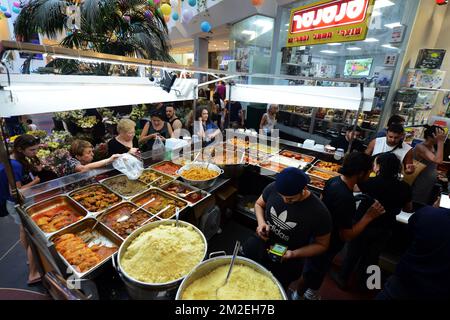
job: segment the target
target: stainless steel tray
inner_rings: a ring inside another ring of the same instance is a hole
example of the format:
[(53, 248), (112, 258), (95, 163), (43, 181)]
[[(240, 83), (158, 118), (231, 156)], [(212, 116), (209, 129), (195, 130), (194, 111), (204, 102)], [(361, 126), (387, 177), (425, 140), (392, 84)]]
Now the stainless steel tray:
[[(187, 201), (190, 206), (194, 206), (202, 202), (211, 195), (207, 192), (203, 190), (197, 188), (188, 184), (178, 180), (175, 180), (159, 188), (162, 190), (167, 193), (175, 196), (186, 201)], [(171, 187), (173, 184), (185, 186), (185, 187), (190, 189), (192, 191), (196, 191), (194, 192), (199, 193), (203, 196), (202, 197), (201, 199), (195, 202), (190, 201), (184, 197), (182, 197), (178, 195), (176, 195), (169, 191), (167, 191), (167, 188)]]
[(311, 181), (310, 182), (308, 185), (308, 186), (319, 190), (323, 190), (325, 188), (317, 185), (314, 185), (313, 182), (316, 182), (323, 183), (323, 185), (324, 187), (327, 180), (320, 178), (319, 178), (315, 176), (310, 176)]
[[(97, 223), (97, 220), (93, 218), (88, 218), (58, 232), (51, 237), (50, 241), (54, 242), (60, 236), (71, 233), (76, 235), (83, 231), (87, 231), (92, 230), (93, 236), (93, 240), (86, 242), (89, 246), (96, 244), (103, 244), (109, 247), (117, 247), (116, 253), (123, 241), (123, 240), (108, 228), (101, 223)], [(98, 264), (84, 272), (80, 272), (71, 265), (62, 254), (58, 252), (61, 259), (67, 267), (68, 273), (72, 273), (75, 277), (88, 279), (93, 278), (100, 272), (100, 267), (110, 260), (112, 254), (101, 261)], [(91, 229), (95, 226), (95, 229)]]
[[(158, 188), (151, 188), (151, 189), (131, 199), (131, 202), (139, 206), (143, 205), (147, 201), (151, 200), (151, 196), (155, 193), (165, 198), (168, 198), (172, 200), (178, 201), (183, 206), (180, 206), (180, 213), (185, 210), (188, 206), (188, 202), (162, 190)], [(175, 208), (171, 208), (163, 212), (160, 212), (165, 208), (158, 208), (158, 211), (152, 209), (147, 206), (144, 206), (144, 209), (154, 215), (159, 217), (161, 219), (169, 219), (175, 216)], [(144, 197), (147, 199), (143, 202)]]
[[(69, 192), (69, 197), (79, 204), (84, 208), (93, 216), (95, 216), (107, 209), (123, 201), (122, 197), (116, 193), (111, 190), (107, 187), (103, 185), (99, 184), (95, 183), (97, 184), (92, 184), (75, 190), (70, 193)], [(82, 201), (77, 201), (74, 197), (76, 194), (91, 188), (102, 188), (113, 194), (117, 196), (119, 200), (100, 210), (96, 211), (90, 211), (86, 208), (84, 207), (83, 203), (80, 202)]]
[(100, 183), (105, 186), (110, 190), (120, 195), (123, 199), (128, 200), (135, 196), (148, 190), (147, 186), (148, 185), (143, 182), (138, 180), (135, 181), (129, 180), (133, 182), (130, 183), (136, 183), (139, 187), (143, 188), (139, 191), (134, 193), (126, 194), (120, 192), (111, 186), (110, 184), (119, 179), (125, 179), (130, 180), (124, 174), (120, 174), (113, 177), (111, 177), (101, 180)]
[[(319, 165), (318, 167), (318, 164), (325, 163), (332, 163), (332, 162), (325, 161), (321, 160), (317, 160), (313, 165), (315, 167), (322, 170), (330, 172), (338, 173), (338, 171), (335, 171), (320, 167)], [(342, 166), (336, 163), (333, 163), (334, 164), (340, 167), (339, 168), (339, 170)]]
[(67, 196), (65, 195), (59, 195), (49, 199), (41, 201), (35, 204), (29, 206), (24, 209), (26, 213), (32, 222), (43, 236), (47, 238), (51, 237), (52, 235), (79, 221), (76, 221), (65, 226), (53, 232), (47, 232), (43, 231), (36, 221), (33, 218), (45, 212), (61, 206), (67, 206), (74, 212), (81, 217), (80, 221), (85, 218), (88, 214), (88, 212), (76, 202)]
[[(324, 170), (321, 169), (314, 166), (311, 166), (306, 172), (308, 175), (316, 177), (327, 181), (328, 180), (334, 177), (339, 176), (339, 174), (335, 172)], [(317, 171), (330, 176), (328, 179), (314, 173), (313, 172), (313, 171)]]
[[(139, 178), (138, 180), (144, 183), (149, 186), (158, 187), (165, 185), (175, 180), (175, 177), (169, 176), (171, 175), (164, 174), (155, 170), (151, 169), (145, 169), (143, 172), (144, 175), (147, 172), (151, 172), (155, 174), (159, 177), (161, 177), (162, 175), (163, 178), (157, 181), (156, 184), (153, 181), (149, 183), (147, 183)], [(161, 183), (159, 182), (164, 181)]]
[[(296, 152), (286, 149), (279, 151), (279, 155), (284, 157), (294, 159), (292, 160), (303, 162), (308, 164), (313, 163), (316, 158), (313, 156), (304, 154), (297, 152)], [(288, 153), (292, 154), (292, 158), (287, 155)]]
[[(131, 212), (139, 208), (138, 206), (133, 203), (129, 202), (123, 202), (109, 209), (108, 209), (95, 218), (99, 221), (113, 232), (119, 237), (125, 240), (128, 236), (130, 234), (144, 224), (140, 225), (133, 226), (133, 228), (130, 228), (130, 231), (128, 235), (122, 235), (115, 229), (114, 229), (112, 225), (107, 223), (105, 220), (106, 216), (116, 213), (119, 210), (123, 208), (128, 206), (131, 207)], [(135, 213), (143, 213), (147, 216), (146, 220), (149, 219), (145, 224), (155, 221), (161, 220), (158, 217), (141, 208)]]
[(176, 178), (179, 176), (175, 173), (173, 174), (169, 174), (165, 172), (158, 170), (157, 167), (162, 165), (166, 163), (175, 164), (173, 165), (179, 166), (180, 169), (182, 166), (178, 164), (174, 163), (171, 161), (166, 160), (164, 161), (163, 161), (156, 163), (151, 166), (150, 165), (150, 169), (152, 169), (156, 171)]

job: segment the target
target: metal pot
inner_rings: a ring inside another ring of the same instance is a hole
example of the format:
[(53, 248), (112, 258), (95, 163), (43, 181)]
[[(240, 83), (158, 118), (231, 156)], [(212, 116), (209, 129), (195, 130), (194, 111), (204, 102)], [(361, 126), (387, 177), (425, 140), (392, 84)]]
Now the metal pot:
[[(201, 189), (206, 189), (212, 187), (219, 176), (224, 173), (223, 169), (219, 168), (218, 166), (211, 163), (203, 162), (193, 162), (195, 163), (188, 164), (184, 166), (177, 171), (177, 173), (182, 179), (184, 181), (191, 185)], [(214, 171), (218, 172), (217, 176), (211, 179), (205, 180), (193, 180), (187, 179), (181, 175), (186, 170), (187, 170), (193, 167), (198, 167), (207, 168)]]
[[(117, 254), (117, 261), (113, 260), (113, 264), (125, 285), (128, 293), (132, 299), (141, 300), (158, 300), (173, 299), (177, 289), (184, 277), (165, 283), (146, 283), (135, 279), (128, 275), (123, 269), (121, 265), (121, 260), (127, 249), (134, 239), (144, 232), (148, 231), (161, 225), (171, 225), (175, 224), (176, 220), (163, 220), (161, 221), (152, 222), (134, 231), (121, 245)], [(179, 225), (186, 227), (190, 226), (200, 235), (203, 241), (205, 249), (204, 248), (203, 260), (207, 252), (207, 242), (202, 232), (192, 224), (179, 220)]]
[[(232, 258), (231, 255), (211, 258), (212, 253), (209, 260), (204, 261), (197, 266), (190, 274), (185, 277), (178, 289), (175, 299), (178, 300), (182, 300), (181, 298), (184, 292), (188, 286), (198, 279), (208, 274), (217, 268), (223, 265), (229, 265)], [(238, 263), (250, 267), (259, 272), (263, 274), (272, 280), (277, 286), (284, 300), (289, 300), (282, 286), (276, 278), (265, 268), (261, 265), (254, 261), (244, 257), (238, 256), (236, 258), (236, 263)], [(245, 300), (246, 296), (241, 298)]]

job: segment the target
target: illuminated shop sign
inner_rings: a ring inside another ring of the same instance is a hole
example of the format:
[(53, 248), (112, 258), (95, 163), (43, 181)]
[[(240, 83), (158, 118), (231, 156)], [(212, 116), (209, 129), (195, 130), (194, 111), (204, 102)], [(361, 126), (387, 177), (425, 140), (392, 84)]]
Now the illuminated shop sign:
[(365, 39), (368, 31), (371, 14), (375, 0), (323, 0), (318, 2), (297, 8), (291, 10), (291, 16), (287, 43), (287, 47), (322, 44), (336, 42), (360, 41)]

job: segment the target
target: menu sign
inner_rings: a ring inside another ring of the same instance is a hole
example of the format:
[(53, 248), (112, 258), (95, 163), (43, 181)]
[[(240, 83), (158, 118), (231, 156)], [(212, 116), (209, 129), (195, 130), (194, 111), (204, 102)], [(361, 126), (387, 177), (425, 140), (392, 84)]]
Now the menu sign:
[(318, 2), (297, 8), (291, 10), (291, 14), (289, 32), (287, 39), (287, 47), (322, 44), (334, 42), (340, 42), (359, 41), (365, 39), (368, 31), (371, 14), (375, 0), (323, 0)]

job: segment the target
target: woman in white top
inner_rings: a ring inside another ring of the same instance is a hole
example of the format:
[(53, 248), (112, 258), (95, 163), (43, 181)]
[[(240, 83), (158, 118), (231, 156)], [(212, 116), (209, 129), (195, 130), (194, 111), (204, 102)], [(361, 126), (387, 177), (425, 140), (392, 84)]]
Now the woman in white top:
[(390, 152), (396, 155), (403, 164), (405, 171), (405, 173), (410, 174), (414, 173), (415, 169), (413, 159), (414, 156), (412, 147), (404, 142), (403, 143), (404, 131), (404, 127), (398, 124), (393, 124), (388, 128), (387, 132), (386, 137), (377, 138), (371, 141), (367, 149), (366, 150), (366, 154), (374, 156), (379, 154), (384, 153)]
[(278, 105), (276, 104), (268, 104), (267, 107), (267, 111), (262, 117), (260, 124), (260, 130), (264, 130), (262, 131), (267, 134), (272, 130), (273, 130), (277, 122), (276, 116), (278, 112)]

